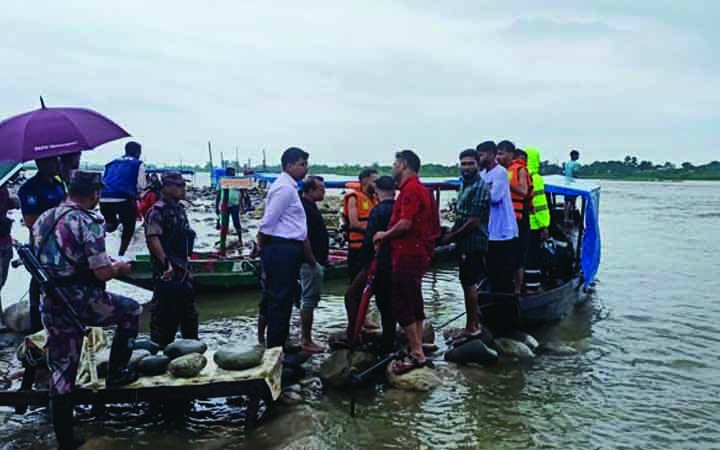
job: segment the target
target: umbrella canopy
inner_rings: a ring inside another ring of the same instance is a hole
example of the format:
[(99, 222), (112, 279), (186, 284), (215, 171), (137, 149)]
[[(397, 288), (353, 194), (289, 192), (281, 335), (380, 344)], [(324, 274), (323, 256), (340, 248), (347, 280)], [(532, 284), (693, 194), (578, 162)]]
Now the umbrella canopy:
[(54, 107), (46, 108), (41, 98), (42, 108), (15, 116), (0, 122), (0, 161), (10, 161), (21, 162), (92, 149), (105, 143), (130, 136), (128, 132), (106, 117), (90, 109), (69, 107)]

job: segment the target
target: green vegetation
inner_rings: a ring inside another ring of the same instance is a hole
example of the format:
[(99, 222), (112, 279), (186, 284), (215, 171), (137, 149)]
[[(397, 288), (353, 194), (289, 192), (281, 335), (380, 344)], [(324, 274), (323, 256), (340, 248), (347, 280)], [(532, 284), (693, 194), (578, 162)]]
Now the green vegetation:
[[(659, 164), (644, 160), (640, 162), (637, 157), (629, 155), (621, 161), (596, 161), (582, 165), (578, 172), (578, 177), (583, 178), (629, 180), (646, 181), (651, 180), (720, 180), (720, 161), (714, 161), (696, 166), (688, 162), (684, 162), (678, 166), (670, 162)], [(338, 165), (334, 166), (311, 163), (310, 172), (318, 174), (333, 174), (343, 176), (354, 177), (363, 169), (367, 167), (375, 168), (382, 175), (391, 173), (391, 165), (381, 165), (376, 162), (368, 166), (356, 164), (350, 165)], [(457, 165), (445, 165), (430, 163), (422, 166), (422, 175), (426, 177), (457, 177), (459, 173)], [(541, 171), (544, 175), (555, 174), (562, 174), (562, 169), (560, 165), (545, 161), (541, 165)], [(189, 169), (201, 172), (208, 172), (210, 167), (208, 163), (201, 165), (195, 165), (171, 166), (175, 168)], [(90, 170), (102, 170), (104, 165), (83, 163), (82, 168)], [(266, 172), (277, 173), (281, 168), (277, 165), (265, 167)], [(149, 163), (148, 168), (161, 168), (172, 167), (168, 165), (157, 165)], [(224, 161), (224, 166), (235, 166), (235, 161)], [(25, 167), (34, 169), (34, 163), (27, 163)], [(254, 168), (258, 171), (263, 170), (259, 167)], [(238, 171), (243, 171), (241, 166)]]

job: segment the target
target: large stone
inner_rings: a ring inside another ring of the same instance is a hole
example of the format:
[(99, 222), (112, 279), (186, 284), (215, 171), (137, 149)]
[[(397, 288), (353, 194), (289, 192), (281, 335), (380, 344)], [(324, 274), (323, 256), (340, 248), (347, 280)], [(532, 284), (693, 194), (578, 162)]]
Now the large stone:
[(539, 345), (538, 341), (534, 337), (529, 334), (522, 331), (517, 330), (506, 334), (502, 336), (522, 343), (527, 346), (534, 352), (538, 349)]
[(349, 383), (351, 375), (351, 352), (347, 349), (342, 349), (332, 353), (321, 365), (319, 371), (319, 376), (325, 386), (339, 388), (343, 387)]
[(452, 348), (445, 353), (445, 358), (447, 361), (461, 364), (468, 364), (473, 363), (487, 365), (495, 363), (498, 358), (498, 353), (494, 350), (486, 346), (484, 342), (480, 339), (472, 339)]
[(386, 376), (391, 386), (398, 389), (410, 391), (427, 392), (440, 385), (442, 381), (438, 375), (431, 369), (426, 367), (415, 369), (400, 375), (396, 375), (392, 370), (392, 364), (389, 364), (386, 370)]
[(264, 346), (258, 345), (251, 349), (240, 349), (236, 347), (225, 347), (219, 350), (215, 353), (213, 358), (217, 366), (225, 370), (245, 370), (260, 365), (264, 355)]
[(29, 307), (29, 300), (23, 299), (2, 309), (2, 317), (0, 317), (1, 321), (8, 330), (18, 333), (29, 333), (31, 327)]
[(500, 355), (525, 359), (531, 359), (535, 356), (532, 350), (526, 345), (520, 342), (507, 338), (498, 338), (494, 340), (494, 345)]
[(541, 344), (538, 348), (538, 353), (555, 355), (558, 356), (569, 356), (577, 354), (577, 350), (569, 345), (559, 342), (548, 342)]
[(171, 361), (169, 357), (162, 355), (151, 355), (140, 360), (137, 366), (137, 369), (140, 374), (144, 376), (155, 376), (163, 374), (167, 371), (169, 363)]
[(369, 352), (361, 351), (352, 352), (351, 364), (354, 369), (358, 372), (363, 371), (371, 366), (376, 363), (377, 359), (375, 355)]
[(142, 349), (140, 350), (134, 350), (131, 355), (128, 365), (131, 369), (136, 369), (139, 362), (146, 357), (151, 355), (151, 352), (147, 350)]
[(198, 375), (207, 364), (207, 360), (204, 355), (197, 353), (191, 353), (172, 360), (168, 366), (168, 370), (171, 375), (178, 378), (192, 378)]
[(165, 347), (163, 354), (171, 359), (173, 359), (193, 353), (203, 354), (207, 350), (207, 346), (205, 343), (198, 340), (188, 339), (178, 339)]

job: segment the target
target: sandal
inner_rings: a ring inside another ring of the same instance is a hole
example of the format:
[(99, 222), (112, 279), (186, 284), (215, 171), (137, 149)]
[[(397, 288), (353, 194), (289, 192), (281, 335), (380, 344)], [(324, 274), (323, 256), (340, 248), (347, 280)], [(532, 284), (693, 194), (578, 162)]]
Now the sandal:
[(409, 372), (413, 370), (425, 367), (432, 367), (432, 364), (428, 358), (423, 361), (419, 361), (416, 357), (410, 355), (402, 359), (398, 360), (394, 362), (391, 368), (393, 374), (397, 375), (401, 375)]
[(462, 332), (458, 335), (447, 340), (446, 344), (455, 346), (463, 343), (473, 339), (481, 338), (483, 333), (482, 326), (475, 331), (471, 333)]

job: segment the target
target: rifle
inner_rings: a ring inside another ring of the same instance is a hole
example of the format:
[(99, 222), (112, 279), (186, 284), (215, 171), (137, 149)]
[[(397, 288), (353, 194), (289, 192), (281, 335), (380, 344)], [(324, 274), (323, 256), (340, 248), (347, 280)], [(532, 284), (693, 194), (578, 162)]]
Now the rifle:
[(84, 335), (89, 334), (89, 329), (82, 324), (77, 313), (64, 293), (54, 282), (39, 262), (30, 246), (14, 241), (13, 244), (22, 263), (31, 276), (40, 284), (40, 289), (47, 295), (52, 298), (62, 306), (67, 312), (75, 327)]

